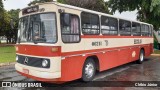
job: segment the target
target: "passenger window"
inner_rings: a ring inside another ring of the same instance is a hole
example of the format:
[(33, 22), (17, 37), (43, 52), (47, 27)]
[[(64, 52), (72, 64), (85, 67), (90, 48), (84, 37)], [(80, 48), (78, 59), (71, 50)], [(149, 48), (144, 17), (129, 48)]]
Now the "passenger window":
[(80, 34), (79, 21), (79, 17), (77, 15), (69, 14), (63, 14), (65, 13), (61, 14), (61, 27), (62, 37), (62, 41), (65, 43), (78, 43), (80, 40)]
[(149, 36), (153, 36), (153, 27), (154, 26), (150, 25), (151, 29), (151, 35)]
[(141, 25), (141, 30), (142, 36), (149, 36), (149, 26), (144, 24)]
[(132, 35), (135, 36), (141, 36), (141, 25), (138, 23), (132, 22)]
[(152, 36), (152, 29), (151, 28), (153, 27), (149, 26), (149, 36)]
[(99, 21), (99, 16), (95, 14), (85, 13), (87, 12), (82, 12), (81, 15), (82, 30), (82, 33), (86, 35), (95, 35), (99, 34), (100, 30), (100, 27), (99, 24), (100, 26)]
[(101, 18), (101, 26), (102, 34), (105, 35), (117, 35), (118, 33), (118, 20), (114, 18), (103, 16)]
[(120, 20), (119, 21), (119, 32), (121, 36), (130, 36), (131, 34), (131, 22), (130, 21)]

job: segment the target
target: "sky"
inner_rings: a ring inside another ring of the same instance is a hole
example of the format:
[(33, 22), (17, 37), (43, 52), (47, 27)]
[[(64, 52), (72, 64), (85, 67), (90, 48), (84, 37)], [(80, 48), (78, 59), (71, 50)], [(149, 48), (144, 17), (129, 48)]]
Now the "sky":
[(13, 9), (17, 9), (20, 8), (21, 9), (28, 6), (28, 3), (31, 3), (29, 2), (34, 0), (4, 0), (6, 1), (3, 0), (4, 8), (7, 10)]
[[(34, 0), (4, 0), (6, 1), (3, 0), (4, 6), (5, 9), (8, 10), (12, 9), (16, 9), (20, 8), (21, 9), (27, 7), (28, 3)], [(121, 18), (123, 18), (131, 20), (136, 20), (137, 13), (136, 15), (136, 13), (138, 12), (134, 11), (132, 12), (124, 12), (120, 14), (120, 13), (117, 12), (113, 15)], [(104, 0), (106, 1), (108, 0)]]

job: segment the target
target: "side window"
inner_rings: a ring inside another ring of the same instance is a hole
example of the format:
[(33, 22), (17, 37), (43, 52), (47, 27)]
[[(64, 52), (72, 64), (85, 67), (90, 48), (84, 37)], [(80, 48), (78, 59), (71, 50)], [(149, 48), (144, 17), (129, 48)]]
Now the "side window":
[(141, 36), (141, 25), (138, 23), (132, 22), (132, 35), (135, 36)]
[(141, 25), (141, 30), (142, 36), (149, 36), (149, 26), (144, 24)]
[(145, 25), (146, 31), (147, 33), (148, 31), (147, 36), (151, 35), (150, 34), (150, 29), (149, 25)]
[(158, 35), (160, 36), (160, 31), (158, 31)]
[(119, 31), (121, 36), (130, 36), (131, 34), (131, 22), (130, 21), (120, 20), (119, 21)]
[(118, 33), (118, 20), (114, 18), (103, 16), (101, 18), (101, 26), (102, 34), (105, 35), (117, 35)]
[(153, 36), (153, 31), (154, 29), (152, 25), (150, 25), (151, 29), (151, 36)]
[(79, 21), (79, 17), (77, 15), (69, 14), (62, 13), (61, 16), (61, 26), (62, 40), (64, 43), (78, 43), (80, 40), (80, 31), (79, 24), (80, 26)]
[(149, 36), (152, 36), (152, 27), (153, 26), (149, 25)]
[(82, 33), (85, 35), (95, 35), (99, 34), (100, 30), (99, 17), (99, 16), (95, 14), (85, 13), (87, 12), (82, 12), (81, 15), (82, 31)]

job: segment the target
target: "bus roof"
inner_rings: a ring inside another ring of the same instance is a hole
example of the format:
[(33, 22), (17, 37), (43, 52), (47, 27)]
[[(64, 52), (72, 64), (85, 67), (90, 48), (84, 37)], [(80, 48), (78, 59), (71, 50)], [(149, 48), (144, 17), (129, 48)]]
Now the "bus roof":
[[(50, 4), (54, 4), (58, 6), (68, 8), (77, 10), (82, 11), (83, 11), (95, 14), (102, 15), (114, 18), (121, 19), (133, 22), (141, 23), (142, 24), (146, 24), (151, 25), (153, 24), (149, 24), (147, 23), (134, 20), (131, 20), (127, 19), (114, 16), (109, 14), (96, 11), (91, 10), (78, 7), (70, 5), (58, 3), (59, 2), (47, 2), (43, 3), (38, 3), (35, 5), (39, 5)], [(25, 8), (24, 7), (24, 9), (25, 9)]]

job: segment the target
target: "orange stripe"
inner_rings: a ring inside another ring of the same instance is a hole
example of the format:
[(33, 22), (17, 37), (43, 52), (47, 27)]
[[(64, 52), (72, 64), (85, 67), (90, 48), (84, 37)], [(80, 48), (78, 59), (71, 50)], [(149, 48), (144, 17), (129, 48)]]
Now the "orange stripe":
[[(29, 55), (42, 56), (51, 57), (56, 56), (60, 56), (61, 54), (61, 47), (59, 46), (41, 46), (35, 45), (37, 46), (33, 45), (16, 45), (17, 48), (18, 46), (18, 51), (16, 53)], [(58, 49), (57, 52), (52, 52), (52, 48), (57, 48)]]
[[(83, 54), (97, 52), (99, 52), (111, 50), (111, 51), (113, 50), (124, 49), (128, 49), (134, 47), (140, 47), (138, 46), (143, 47), (146, 45), (151, 45), (149, 44), (142, 44), (144, 45), (140, 45), (126, 46), (122, 47), (106, 48), (99, 49), (85, 50), (78, 51), (66, 52), (61, 52), (61, 47), (59, 46), (43, 46), (27, 45), (16, 45), (17, 48), (18, 46), (18, 51), (16, 53), (29, 55), (38, 56), (52, 57), (61, 56), (65, 57), (71, 55), (76, 55), (81, 54), (79, 55)], [(58, 48), (58, 51), (56, 52), (52, 52), (51, 49), (53, 48)]]
[(82, 35), (81, 38), (152, 38), (154, 37), (144, 36), (107, 36), (93, 35)]
[(149, 44), (144, 44), (142, 45), (138, 45), (128, 46), (120, 47), (108, 48), (96, 49), (88, 50), (84, 50), (71, 52), (62, 52), (61, 56), (62, 55), (64, 57), (71, 55), (76, 55), (81, 54), (79, 55), (83, 54), (96, 52), (109, 51), (117, 50), (122, 49), (127, 49), (135, 47), (140, 47), (138, 46), (143, 47), (146, 45), (151, 45)]

